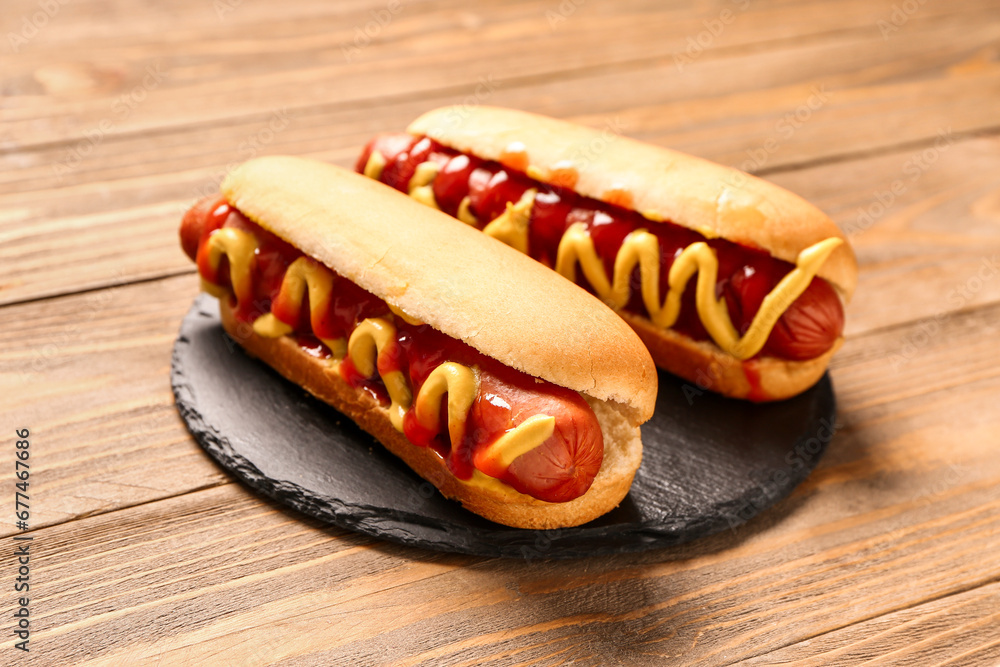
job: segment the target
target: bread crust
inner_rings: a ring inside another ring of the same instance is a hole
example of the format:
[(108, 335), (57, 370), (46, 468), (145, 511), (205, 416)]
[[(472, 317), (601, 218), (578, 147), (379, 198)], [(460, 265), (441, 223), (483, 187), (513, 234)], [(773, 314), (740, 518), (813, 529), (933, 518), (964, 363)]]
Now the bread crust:
[(430, 137), (448, 147), (485, 159), (503, 162), (542, 182), (568, 187), (585, 196), (622, 205), (654, 221), (666, 221), (695, 230), (709, 238), (721, 237), (743, 245), (764, 249), (777, 258), (794, 264), (800, 251), (831, 236), (845, 240), (823, 264), (818, 275), (830, 282), (847, 302), (856, 288), (858, 268), (855, 256), (845, 236), (827, 215), (804, 199), (772, 183), (710, 161), (585, 126), (522, 111), (486, 106), (462, 106), (435, 109), (414, 120), (407, 129), (412, 134)]
[(593, 296), (533, 260), (445, 214), (422, 205), (390, 187), (340, 167), (296, 157), (274, 156), (253, 159), (236, 168), (224, 181), (221, 188), (228, 201), (255, 222), (407, 314), (513, 368), (599, 400), (620, 403), (634, 426), (647, 420), (654, 412), (657, 372), (643, 343), (617, 315)]
[[(776, 257), (794, 264), (801, 250), (832, 236), (844, 240), (817, 273), (831, 283), (844, 303), (849, 301), (857, 284), (857, 261), (845, 236), (822, 211), (787, 190), (742, 172), (703, 159), (567, 122), (517, 110), (481, 106), (473, 108), (445, 107), (427, 112), (408, 126), (411, 134), (428, 136), (446, 146), (480, 158), (503, 162), (542, 182), (570, 188), (584, 196), (612, 202), (637, 211), (654, 223), (665, 220), (695, 230), (709, 238), (721, 237), (741, 244), (765, 249)], [(656, 328), (647, 318), (620, 312), (646, 345), (657, 365), (694, 383), (695, 390), (707, 389), (732, 397), (759, 401), (787, 399), (817, 383), (843, 339), (820, 357), (802, 362), (766, 357), (743, 362), (727, 354), (710, 342), (699, 342), (669, 329)], [(756, 387), (748, 379), (755, 374), (760, 378)]]
[(492, 521), (515, 528), (544, 529), (576, 526), (597, 518), (617, 506), (626, 495), (641, 461), (642, 448), (638, 426), (631, 423), (618, 406), (588, 398), (601, 426), (605, 445), (603, 464), (591, 487), (584, 495), (566, 503), (548, 503), (520, 493), (509, 487), (503, 493), (491, 488), (476, 487), (463, 483), (451, 474), (442, 459), (432, 448), (414, 446), (390, 422), (388, 410), (366, 393), (354, 389), (327, 363), (308, 354), (290, 337), (264, 338), (236, 320), (230, 305), (224, 298), (219, 305), (223, 327), (249, 354), (263, 361), (284, 377), (340, 411), (377, 439), (423, 478), (435, 486), (447, 497), (458, 501), (468, 509)]
[[(630, 324), (647, 346), (656, 364), (668, 371), (692, 382), (690, 395), (693, 396), (706, 389), (734, 398), (747, 399), (757, 402), (781, 400), (797, 395), (812, 386), (822, 377), (831, 358), (844, 342), (840, 337), (829, 350), (819, 357), (804, 361), (791, 361), (768, 356), (742, 361), (724, 352), (710, 341), (698, 341), (669, 329), (657, 329), (648, 319), (627, 313), (620, 314)], [(750, 378), (756, 374), (757, 385), (752, 384)]]

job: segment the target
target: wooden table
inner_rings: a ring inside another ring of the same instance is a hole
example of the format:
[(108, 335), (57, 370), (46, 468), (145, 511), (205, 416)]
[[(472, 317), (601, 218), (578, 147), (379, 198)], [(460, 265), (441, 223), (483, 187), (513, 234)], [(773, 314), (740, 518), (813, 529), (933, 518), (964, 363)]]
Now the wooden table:
[[(30, 544), (30, 653), (21, 653), (5, 628), (0, 663), (49, 665), (606, 664), (899, 664), (997, 665), (1000, 660), (1000, 134), (1000, 1), (800, 0), (665, 1), (243, 0), (3, 0), (0, 149), (0, 376), (5, 553), (0, 574), (4, 628), (13, 625), (15, 545)], [(847, 342), (832, 364), (842, 425), (819, 468), (792, 496), (740, 528), (678, 548), (571, 562), (493, 560), (404, 548), (315, 523), (251, 493), (216, 466), (189, 437), (174, 407), (168, 379), (171, 345), (198, 286), (193, 267), (178, 249), (176, 227), (184, 207), (216, 186), (229, 166), (258, 154), (293, 153), (349, 165), (369, 136), (402, 128), (423, 109), (463, 101), (511, 106), (573, 119), (752, 170), (814, 201), (850, 233), (862, 267), (857, 296), (848, 309)], [(14, 517), (15, 428), (30, 428), (30, 532), (18, 531)]]

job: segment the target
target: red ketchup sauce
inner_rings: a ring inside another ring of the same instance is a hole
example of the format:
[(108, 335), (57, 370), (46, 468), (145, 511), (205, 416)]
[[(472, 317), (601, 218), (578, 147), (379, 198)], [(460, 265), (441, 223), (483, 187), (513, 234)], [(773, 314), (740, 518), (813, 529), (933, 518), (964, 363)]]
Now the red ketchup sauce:
[[(609, 278), (613, 273), (615, 258), (627, 234), (642, 228), (657, 236), (661, 250), (660, 294), (667, 295), (669, 269), (682, 250), (692, 243), (703, 241), (715, 250), (719, 263), (716, 297), (725, 298), (730, 317), (741, 336), (746, 332), (765, 297), (795, 265), (774, 258), (768, 252), (720, 239), (707, 239), (698, 233), (668, 222), (654, 224), (627, 208), (578, 195), (569, 189), (543, 184), (498, 162), (486, 161), (445, 147), (428, 138), (405, 135), (380, 135), (367, 145), (355, 167), (362, 174), (374, 149), (387, 160), (379, 180), (405, 193), (418, 164), (434, 161), (441, 167), (432, 184), (435, 199), (444, 212), (457, 217), (459, 205), (467, 195), (470, 199), (469, 208), (481, 229), (505, 211), (508, 202), (517, 202), (529, 187), (538, 191), (529, 223), (528, 255), (553, 268), (560, 240), (568, 228), (577, 222), (586, 225)], [(779, 319), (760, 354), (798, 361), (812, 359), (828, 351), (842, 333), (844, 318), (840, 300), (829, 282), (817, 277)], [(695, 305), (695, 280), (690, 280), (683, 295), (679, 317), (672, 328), (696, 340), (709, 339)], [(638, 266), (631, 277), (631, 298), (624, 310), (649, 317), (641, 296)], [(575, 282), (593, 292), (585, 276), (578, 270)], [(628, 204), (622, 196), (617, 203)]]
[[(476, 468), (521, 492), (547, 502), (566, 502), (586, 493), (602, 464), (604, 447), (600, 427), (591, 408), (578, 393), (535, 378), (504, 365), (469, 346), (426, 325), (413, 325), (395, 317), (396, 341), (378, 359), (378, 371), (382, 374), (399, 369), (409, 381), (415, 398), (432, 370), (448, 360), (478, 369), (479, 389), (458, 442), (452, 442), (447, 420), (447, 394), (442, 401), (439, 432), (430, 432), (418, 423), (411, 407), (404, 419), (404, 434), (413, 445), (433, 449), (458, 479), (469, 480)], [(223, 227), (245, 230), (254, 235), (259, 243), (252, 270), (253, 302), (239, 304), (231, 293), (229, 299), (238, 320), (248, 323), (269, 312), (294, 328), (297, 342), (307, 354), (324, 360), (332, 354), (320, 339), (347, 338), (363, 319), (374, 317), (392, 317), (384, 301), (335, 273), (331, 303), (313, 317), (307, 292), (297, 314), (292, 303), (286, 303), (280, 288), (286, 269), (304, 253), (255, 224), (220, 198), (202, 200), (186, 214), (181, 230), (182, 248), (196, 261), (203, 279), (230, 288), (228, 261), (224, 255), (215, 271), (209, 266), (205, 243), (213, 232)], [(542, 413), (556, 418), (555, 433), (539, 447), (517, 458), (506, 470), (482, 455), (490, 444), (526, 419)], [(370, 394), (384, 406), (389, 406), (389, 396), (379, 374), (372, 378), (362, 377), (348, 356), (340, 362), (340, 374), (352, 387)]]

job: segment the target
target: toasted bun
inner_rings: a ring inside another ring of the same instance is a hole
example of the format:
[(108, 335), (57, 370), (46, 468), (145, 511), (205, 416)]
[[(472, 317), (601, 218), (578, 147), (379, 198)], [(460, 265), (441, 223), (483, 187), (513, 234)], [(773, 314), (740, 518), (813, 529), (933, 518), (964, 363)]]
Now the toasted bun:
[(222, 191), (232, 205), (260, 225), (397, 308), (506, 365), (616, 407), (633, 427), (647, 420), (654, 410), (657, 372), (647, 350), (633, 331), (612, 311), (588, 293), (528, 257), (438, 211), (426, 207), (387, 186), (336, 166), (294, 157), (268, 157), (252, 160), (235, 169), (222, 184)]
[(411, 134), (428, 136), (446, 146), (484, 159), (502, 162), (542, 182), (571, 188), (581, 195), (622, 205), (654, 221), (668, 221), (694, 230), (709, 238), (723, 238), (743, 245), (760, 248), (785, 261), (795, 263), (800, 251), (831, 236), (846, 240), (832, 254), (817, 274), (835, 287), (846, 304), (857, 286), (857, 260), (843, 233), (821, 210), (786, 190), (738, 170), (672, 150), (662, 148), (600, 130), (521, 111), (484, 106), (442, 107), (424, 114), (407, 128)]
[[(693, 388), (700, 391), (705, 389), (734, 398), (747, 399), (758, 402), (780, 400), (794, 396), (813, 386), (823, 376), (830, 359), (842, 344), (843, 338), (838, 339), (832, 347), (821, 356), (805, 361), (793, 361), (770, 357), (742, 361), (722, 351), (711, 342), (695, 340), (671, 330), (658, 329), (646, 318), (622, 312), (621, 316), (630, 324), (647, 346), (656, 364), (670, 372), (691, 381)], [(756, 377), (756, 386), (751, 383), (751, 377)]]
[[(844, 303), (849, 301), (857, 284), (857, 260), (843, 233), (822, 211), (787, 190), (737, 170), (685, 154), (564, 121), (515, 110), (481, 106), (440, 108), (426, 113), (408, 127), (410, 134), (430, 137), (448, 147), (483, 159), (498, 161), (544, 183), (570, 188), (582, 195), (632, 209), (653, 222), (667, 221), (696, 231), (709, 238), (719, 237), (747, 246), (765, 249), (773, 256), (794, 264), (801, 251), (831, 236), (844, 240), (817, 272), (832, 285)], [(632, 326), (648, 348), (656, 364), (700, 387), (732, 397), (761, 401), (782, 399), (798, 394), (818, 382), (842, 339), (823, 355), (801, 363), (767, 356), (742, 363), (710, 342), (699, 342), (672, 330), (656, 328), (648, 319), (621, 311), (620, 316)]]
[(290, 337), (270, 338), (260, 337), (247, 327), (240, 327), (228, 303), (223, 299), (220, 305), (223, 327), (243, 348), (321, 400), (330, 404), (356, 422), (422, 477), (437, 486), (446, 497), (459, 501), (468, 509), (492, 521), (517, 528), (540, 529), (576, 526), (599, 517), (617, 506), (627, 493), (640, 462), (642, 449), (638, 427), (627, 420), (620, 411), (598, 400), (589, 400), (601, 426), (605, 446), (602, 466), (589, 490), (582, 496), (566, 503), (548, 503), (520, 493), (506, 486), (504, 490), (471, 486), (461, 482), (448, 471), (443, 459), (430, 448), (414, 446), (391, 425), (388, 411), (367, 393), (357, 391), (326, 363), (307, 354)]

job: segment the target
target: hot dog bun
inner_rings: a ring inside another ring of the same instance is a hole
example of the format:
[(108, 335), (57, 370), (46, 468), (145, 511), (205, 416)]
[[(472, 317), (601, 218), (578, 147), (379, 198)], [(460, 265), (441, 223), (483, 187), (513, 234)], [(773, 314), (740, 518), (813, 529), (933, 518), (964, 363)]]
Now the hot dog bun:
[(656, 370), (642, 342), (620, 318), (590, 295), (517, 252), (374, 181), (330, 165), (292, 157), (269, 157), (252, 160), (233, 171), (221, 187), (228, 201), (250, 219), (404, 313), (519, 371), (581, 393), (596, 414), (604, 437), (604, 460), (593, 485), (583, 496), (565, 503), (546, 503), (508, 488), (471, 486), (456, 479), (431, 449), (413, 445), (391, 425), (387, 408), (351, 386), (326, 364), (308, 355), (289, 337), (265, 338), (236, 321), (228, 303), (221, 304), (225, 328), (246, 350), (356, 421), (445, 494), (491, 520), (516, 527), (545, 528), (579, 525), (609, 511), (625, 497), (642, 455), (638, 426), (652, 415), (656, 391)]
[(655, 369), (642, 343), (616, 315), (589, 294), (563, 280), (554, 280), (549, 270), (517, 252), (436, 211), (417, 205), (407, 196), (339, 167), (300, 158), (277, 156), (252, 160), (235, 169), (220, 187), (227, 199), (250, 219), (403, 312), (513, 368), (597, 399), (618, 404), (639, 424), (651, 417), (655, 401)]
[[(690, 398), (705, 389), (731, 397), (762, 401), (778, 400), (794, 396), (815, 384), (823, 375), (832, 356), (841, 346), (844, 339), (838, 339), (830, 349), (821, 356), (805, 361), (791, 361), (767, 356), (743, 362), (725, 353), (709, 341), (697, 341), (670, 329), (664, 330), (657, 328), (647, 319), (623, 311), (622, 318), (631, 325), (658, 364), (678, 376), (690, 379), (691, 383), (685, 391)], [(753, 384), (748, 377), (748, 368), (756, 380)]]
[(641, 461), (642, 447), (638, 428), (618, 410), (599, 400), (587, 399), (601, 424), (605, 450), (601, 469), (587, 493), (569, 502), (547, 503), (518, 492), (508, 486), (472, 487), (461, 482), (444, 467), (442, 459), (429, 448), (413, 446), (389, 421), (386, 410), (371, 396), (352, 387), (324, 362), (307, 354), (290, 338), (265, 338), (257, 335), (251, 328), (236, 321), (230, 305), (224, 301), (219, 304), (224, 328), (245, 350), (321, 400), (332, 405), (356, 422), (422, 477), (436, 486), (444, 496), (460, 502), (467, 509), (502, 525), (530, 529), (547, 529), (580, 525), (601, 516), (617, 506), (627, 493)]
[[(832, 286), (843, 305), (851, 299), (857, 283), (857, 261), (843, 233), (821, 210), (785, 189), (737, 170), (696, 157), (583, 126), (517, 110), (482, 107), (446, 107), (430, 111), (414, 121), (406, 130), (413, 136), (426, 136), (446, 147), (485, 160), (496, 161), (535, 180), (637, 212), (653, 224), (666, 221), (695, 231), (708, 239), (721, 238), (751, 248), (762, 249), (778, 259), (794, 264), (803, 250), (832, 237), (845, 241), (828, 256), (816, 274)], [(762, 355), (744, 362), (726, 353), (711, 341), (698, 341), (669, 329), (657, 328), (648, 318), (621, 311), (620, 315), (635, 329), (650, 351), (656, 364), (691, 381), (696, 387), (755, 401), (777, 400), (796, 395), (817, 382), (844, 339), (838, 338), (825, 353), (808, 360), (792, 360)]]
[[(655, 222), (665, 220), (696, 231), (709, 238), (721, 237), (743, 245), (767, 250), (771, 255), (794, 264), (800, 251), (827, 238), (847, 238), (826, 214), (802, 198), (778, 186), (735, 169), (680, 152), (615, 135), (606, 136), (600, 130), (519, 110), (482, 106), (472, 108), (446, 107), (426, 112), (407, 127), (409, 134), (428, 136), (446, 146), (488, 160), (507, 162), (512, 144), (523, 150), (527, 162), (522, 166), (531, 178), (553, 185), (567, 187), (584, 196), (603, 201), (611, 199)], [(816, 274), (830, 282), (847, 301), (851, 298), (857, 283), (857, 260), (847, 242), (833, 252)]]

